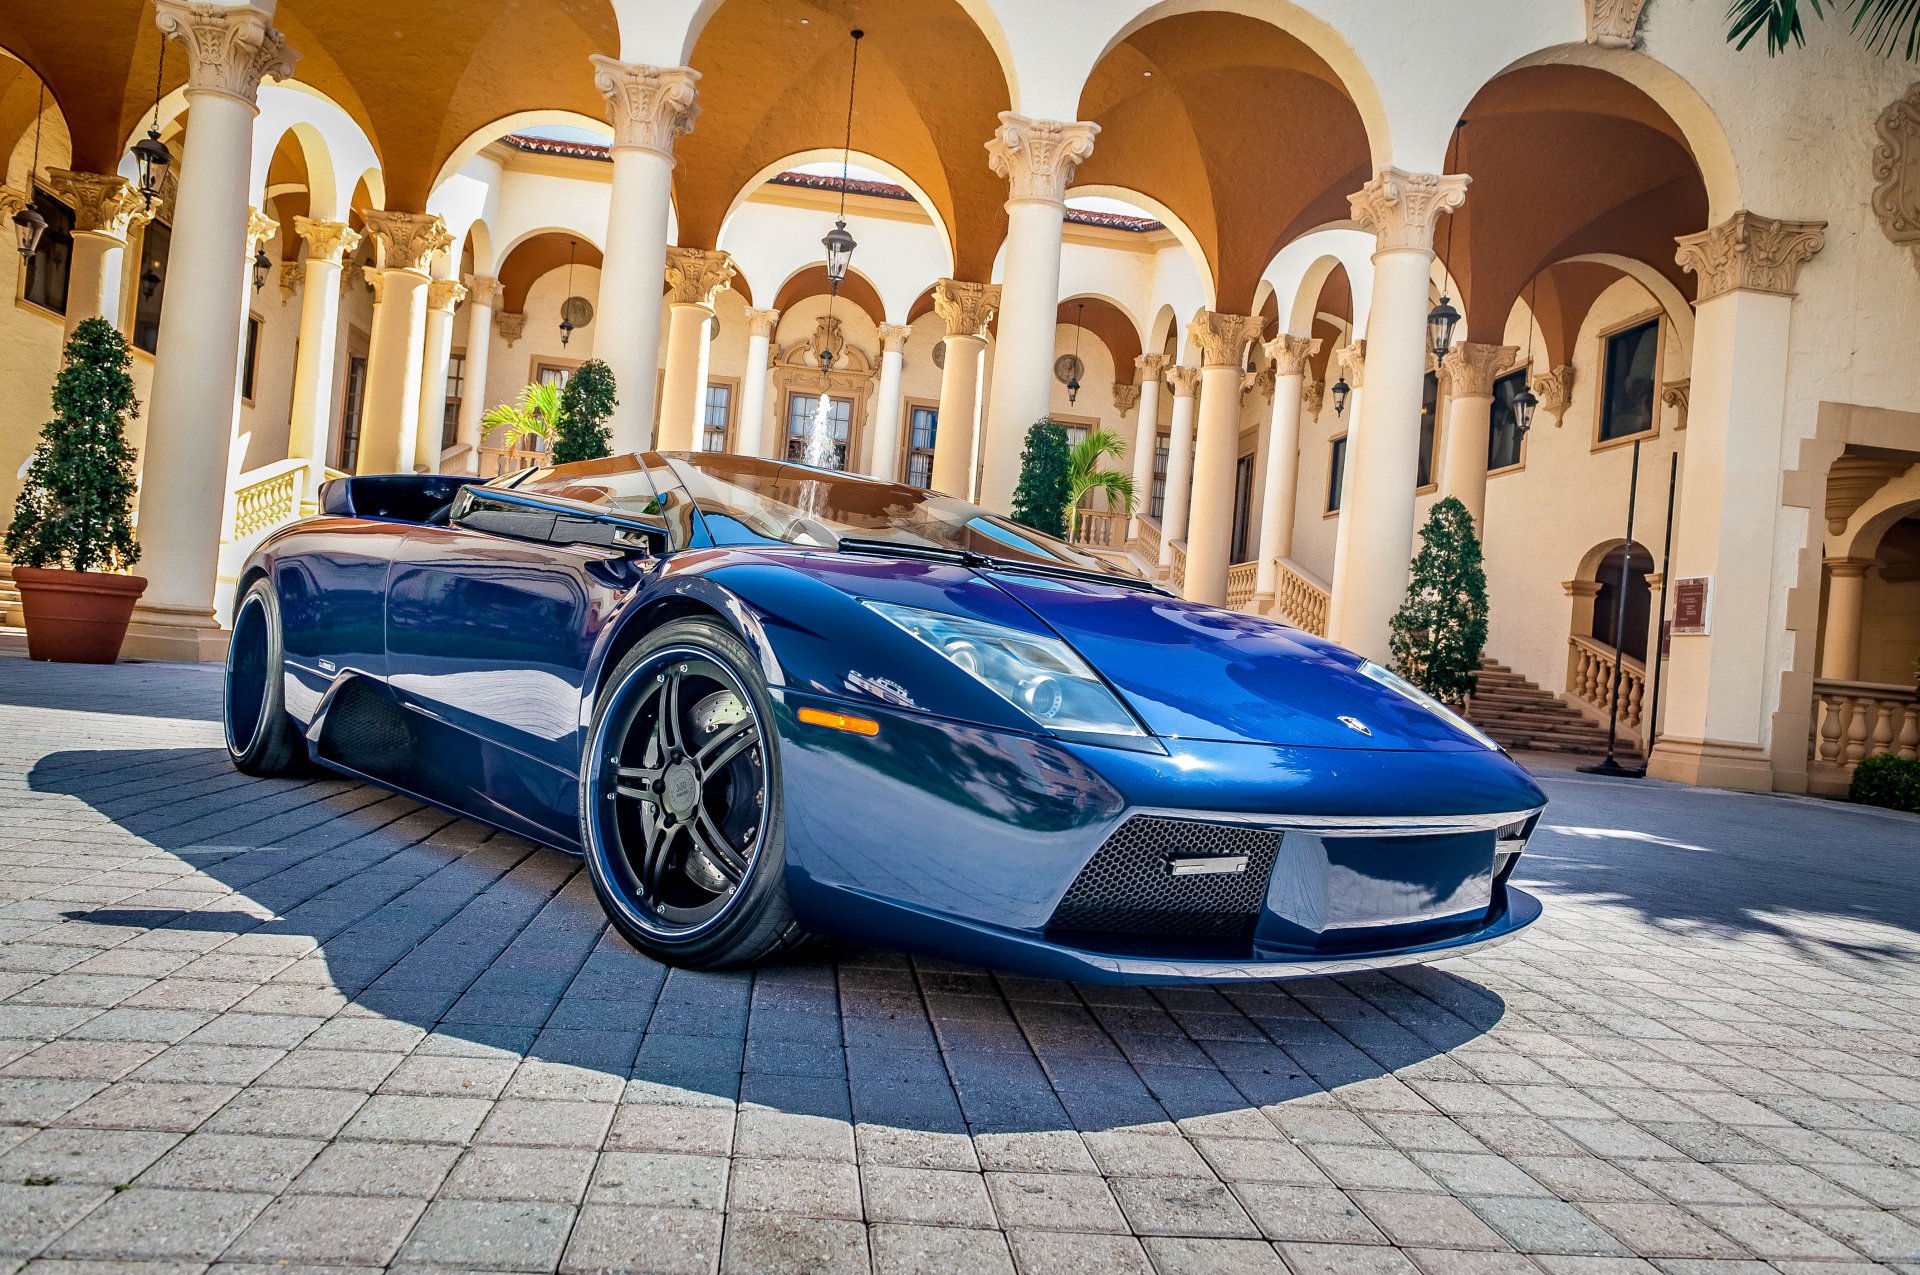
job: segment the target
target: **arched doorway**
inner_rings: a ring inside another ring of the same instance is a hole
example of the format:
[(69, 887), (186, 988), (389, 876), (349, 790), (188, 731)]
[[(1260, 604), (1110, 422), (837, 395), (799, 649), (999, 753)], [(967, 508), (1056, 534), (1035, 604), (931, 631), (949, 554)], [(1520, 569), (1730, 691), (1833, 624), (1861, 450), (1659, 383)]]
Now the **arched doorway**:
[[(1595, 570), (1594, 580), (1599, 586), (1594, 595), (1591, 636), (1604, 647), (1613, 648), (1617, 643), (1625, 655), (1644, 664), (1646, 660), (1649, 624), (1651, 615), (1651, 590), (1647, 579), (1654, 565), (1651, 555), (1642, 545), (1618, 545), (1603, 557)], [(1620, 604), (1624, 569), (1625, 598), (1624, 621)]]

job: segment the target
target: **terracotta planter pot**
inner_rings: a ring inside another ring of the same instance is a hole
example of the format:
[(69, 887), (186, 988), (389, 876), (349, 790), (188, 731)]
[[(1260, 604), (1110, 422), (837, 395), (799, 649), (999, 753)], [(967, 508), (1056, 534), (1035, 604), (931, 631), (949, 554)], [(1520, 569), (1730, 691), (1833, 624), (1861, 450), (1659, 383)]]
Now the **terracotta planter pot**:
[(29, 657), (34, 660), (100, 664), (116, 663), (134, 606), (149, 582), (143, 577), (104, 573), (46, 569), (15, 565), (11, 573), (21, 596), (27, 632)]

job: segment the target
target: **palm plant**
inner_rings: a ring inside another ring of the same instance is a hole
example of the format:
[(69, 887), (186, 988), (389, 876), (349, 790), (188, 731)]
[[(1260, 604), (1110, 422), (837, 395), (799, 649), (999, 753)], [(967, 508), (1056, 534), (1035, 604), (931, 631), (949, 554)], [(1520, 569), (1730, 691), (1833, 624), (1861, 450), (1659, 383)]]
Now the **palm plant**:
[(1136, 505), (1136, 493), (1132, 475), (1120, 469), (1103, 467), (1102, 462), (1110, 458), (1116, 461), (1124, 460), (1126, 452), (1125, 442), (1114, 432), (1093, 430), (1070, 451), (1067, 521), (1069, 538), (1076, 534), (1081, 511), (1090, 495), (1097, 491), (1105, 493), (1108, 511), (1131, 515)]
[[(1836, 10), (1852, 9), (1852, 29), (1875, 52), (1890, 57), (1900, 50), (1908, 61), (1920, 61), (1920, 0), (1824, 0)], [(1805, 43), (1800, 0), (1729, 0), (1727, 16), (1730, 26), (1727, 39), (1742, 50), (1757, 36), (1763, 36), (1770, 56)], [(1821, 0), (1803, 0), (1817, 18), (1825, 16)]]
[(483, 430), (503, 429), (502, 445), (511, 450), (523, 437), (532, 436), (548, 442), (553, 438), (560, 418), (561, 390), (559, 386), (545, 383), (533, 383), (524, 387), (515, 403), (498, 405), (488, 411), (482, 418)]

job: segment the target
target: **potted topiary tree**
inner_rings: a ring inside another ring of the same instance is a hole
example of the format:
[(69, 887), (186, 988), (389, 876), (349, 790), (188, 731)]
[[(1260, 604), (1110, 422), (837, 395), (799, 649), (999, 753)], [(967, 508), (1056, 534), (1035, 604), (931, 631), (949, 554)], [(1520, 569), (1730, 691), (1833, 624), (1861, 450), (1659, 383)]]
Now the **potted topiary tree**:
[(1066, 512), (1071, 492), (1071, 456), (1065, 428), (1050, 419), (1044, 419), (1029, 427), (1021, 461), (1021, 471), (1013, 498), (1011, 516), (1014, 521), (1057, 538), (1067, 535)]
[(561, 395), (557, 427), (552, 442), (552, 462), (557, 465), (609, 456), (610, 438), (606, 422), (617, 404), (614, 376), (605, 361), (591, 359), (575, 369)]
[(112, 325), (98, 318), (80, 322), (69, 340), (52, 392), (53, 419), (44, 426), (4, 541), (22, 599), (30, 659), (109, 664), (116, 662), (134, 606), (148, 581), (125, 572), (140, 557), (133, 530), (134, 453), (125, 436), (125, 423), (137, 413), (127, 341)]
[(1410, 586), (1403, 606), (1390, 622), (1389, 643), (1396, 673), (1444, 703), (1461, 709), (1475, 689), (1488, 628), (1488, 605), (1481, 549), (1470, 513), (1459, 499), (1448, 496), (1435, 503), (1421, 532), (1422, 546), (1412, 562)]

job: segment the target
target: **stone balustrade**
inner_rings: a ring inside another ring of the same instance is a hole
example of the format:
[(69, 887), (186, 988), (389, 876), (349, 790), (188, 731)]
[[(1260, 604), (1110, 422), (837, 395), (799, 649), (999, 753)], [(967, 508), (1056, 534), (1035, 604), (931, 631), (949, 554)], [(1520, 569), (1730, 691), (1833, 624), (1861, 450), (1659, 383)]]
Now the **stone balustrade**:
[(1232, 610), (1247, 610), (1252, 600), (1257, 582), (1258, 565), (1255, 561), (1231, 564), (1228, 571), (1225, 605)]
[(1326, 634), (1331, 597), (1329, 586), (1289, 559), (1276, 559), (1275, 597), (1272, 610), (1287, 622), (1304, 631), (1323, 638)]
[(1920, 756), (1920, 700), (1914, 686), (1820, 679), (1814, 683), (1813, 726), (1810, 743), (1811, 755), (1810, 790), (1832, 796), (1848, 791), (1854, 766), (1865, 757), (1889, 753), (1911, 759)]
[[(1586, 716), (1603, 723), (1608, 719), (1612, 700), (1615, 654), (1613, 649), (1589, 636), (1573, 635), (1569, 637), (1569, 660), (1567, 680), (1567, 696)], [(1631, 656), (1624, 656), (1620, 690), (1618, 728), (1620, 737), (1645, 747), (1645, 732), (1643, 723), (1646, 676), (1645, 665)]]
[(1086, 510), (1080, 510), (1071, 539), (1075, 545), (1097, 550), (1112, 551), (1124, 548), (1128, 516), (1124, 514)]

